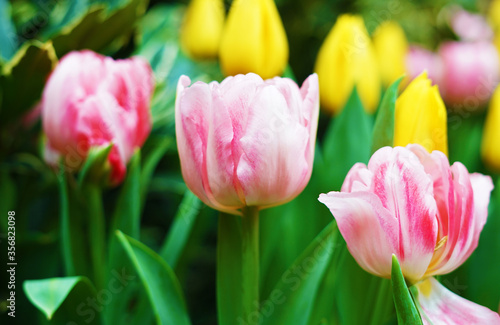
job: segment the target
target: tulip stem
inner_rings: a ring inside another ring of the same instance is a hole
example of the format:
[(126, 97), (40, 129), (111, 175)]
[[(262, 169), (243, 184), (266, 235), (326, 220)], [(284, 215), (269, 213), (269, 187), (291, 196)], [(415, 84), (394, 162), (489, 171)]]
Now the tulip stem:
[(260, 302), (259, 297), (259, 212), (257, 207), (247, 207), (243, 209), (242, 228), (242, 248), (243, 252), (242, 256), (243, 284), (243, 309), (249, 324), (257, 324), (260, 315), (258, 315)]
[(86, 187), (86, 194), (89, 204), (89, 237), (90, 253), (94, 278), (94, 283), (97, 288), (100, 289), (104, 287), (104, 279), (105, 275), (104, 270), (105, 262), (105, 258), (104, 254), (105, 250), (105, 233), (104, 214), (100, 187), (93, 184)]

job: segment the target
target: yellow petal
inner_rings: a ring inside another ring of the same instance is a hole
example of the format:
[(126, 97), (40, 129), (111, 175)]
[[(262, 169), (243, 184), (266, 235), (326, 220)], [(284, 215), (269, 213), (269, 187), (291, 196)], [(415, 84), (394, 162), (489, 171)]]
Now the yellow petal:
[(409, 50), (409, 46), (404, 31), (396, 22), (388, 21), (381, 24), (374, 33), (373, 40), (375, 51), (377, 55), (378, 63), (380, 69), (382, 82), (386, 88), (404, 74), (406, 70), (405, 59)]
[(191, 1), (186, 11), (181, 29), (181, 44), (183, 49), (189, 55), (196, 58), (213, 58), (217, 57), (221, 37), (224, 23), (225, 10), (222, 0), (191, 0)]
[(367, 112), (374, 112), (379, 102), (380, 96), (380, 78), (374, 49), (365, 27), (363, 20), (360, 16), (341, 15), (326, 38), (319, 52), (315, 67), (315, 71), (319, 77), (321, 100), (321, 106), (334, 114), (338, 114), (345, 104), (355, 84), (359, 95)]
[(410, 143), (416, 143), (421, 145), (431, 152), (436, 149), (448, 155), (447, 126), (447, 112), (437, 86), (431, 86), (431, 80), (427, 78), (427, 73), (424, 72), (413, 80), (397, 100), (396, 102), (395, 123), (394, 146), (405, 146)]
[(500, 87), (497, 87), (491, 99), (483, 131), (481, 152), (483, 160), (488, 167), (497, 172), (500, 172)]
[(226, 75), (244, 74), (253, 72), (266, 79), (281, 75), (285, 68), (288, 60), (288, 43), (282, 22), (275, 4), (273, 0), (234, 0), (228, 15), (227, 22), (223, 32), (219, 55), (222, 69)]

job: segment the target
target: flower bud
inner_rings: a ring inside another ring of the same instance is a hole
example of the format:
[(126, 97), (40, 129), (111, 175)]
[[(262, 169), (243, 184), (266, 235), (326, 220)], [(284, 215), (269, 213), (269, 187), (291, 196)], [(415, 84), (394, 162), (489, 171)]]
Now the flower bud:
[(184, 51), (194, 58), (213, 58), (217, 57), (221, 37), (223, 28), (225, 12), (223, 1), (219, 0), (191, 0), (184, 17), (184, 20), (181, 29), (181, 43)]
[(437, 85), (431, 86), (431, 80), (427, 78), (427, 74), (424, 72), (410, 83), (396, 101), (395, 118), (395, 123), (394, 146), (405, 146), (412, 143), (420, 144), (430, 152), (438, 150), (448, 155), (447, 134), (447, 114), (445, 106), (440, 96)]
[(143, 145), (151, 130), (150, 99), (154, 87), (152, 72), (147, 62), (139, 58), (116, 60), (88, 51), (70, 52), (62, 58), (49, 78), (42, 95), (42, 121), (47, 140), (46, 158), (48, 163), (53, 163), (59, 157), (63, 157), (65, 168), (78, 170), (87, 157), (90, 148), (112, 145), (108, 160), (111, 169), (110, 180), (112, 184), (120, 183), (125, 176), (127, 163), (136, 149)]
[(273, 0), (235, 0), (231, 6), (223, 33), (219, 54), (221, 67), (226, 75), (245, 74), (251, 72), (255, 73), (266, 79), (281, 75), (286, 67), (288, 59), (288, 43), (285, 31), (279, 13)]
[(436, 54), (426, 49), (416, 45), (411, 45), (408, 53), (406, 59), (406, 70), (410, 81), (414, 79), (420, 75), (425, 71), (427, 74), (429, 79), (435, 84), (440, 84), (442, 77), (442, 69), (443, 71), (442, 63), (440, 57)]
[(264, 208), (285, 203), (296, 197), (308, 183), (312, 169), (319, 110), (319, 97), (317, 75), (311, 75), (300, 88), (290, 79), (278, 77), (264, 81), (254, 73), (227, 78), (220, 83), (214, 82), (208, 84), (197, 82), (190, 86), (191, 80), (183, 75), (178, 82), (176, 105), (176, 135), (182, 173), (188, 188), (209, 206), (228, 213), (239, 214), (238, 210), (248, 206)]
[(385, 87), (387, 87), (406, 73), (406, 65), (405, 61), (409, 48), (407, 40), (404, 31), (396, 22), (389, 21), (381, 24), (375, 31), (373, 37), (374, 46), (377, 56), (382, 81)]
[(377, 61), (373, 47), (361, 16), (345, 15), (339, 17), (337, 21), (327, 36), (319, 52), (315, 66), (315, 70), (319, 78), (322, 107), (334, 114), (338, 114), (342, 109), (355, 86), (366, 111), (371, 113), (375, 111), (379, 102), (381, 88), (379, 71), (377, 65)]
[(499, 143), (500, 137), (500, 87), (497, 87), (491, 99), (483, 131), (482, 143), (481, 150), (482, 158), (486, 166), (498, 173), (500, 173), (500, 147)]
[(443, 65), (443, 76), (440, 85), (444, 101), (448, 104), (450, 109), (454, 110), (458, 110), (465, 106), (468, 111), (473, 111), (485, 105), (489, 99), (499, 79), (500, 68), (499, 63), (498, 52), (493, 44), (485, 41), (479, 42), (448, 42), (441, 45), (439, 52)]

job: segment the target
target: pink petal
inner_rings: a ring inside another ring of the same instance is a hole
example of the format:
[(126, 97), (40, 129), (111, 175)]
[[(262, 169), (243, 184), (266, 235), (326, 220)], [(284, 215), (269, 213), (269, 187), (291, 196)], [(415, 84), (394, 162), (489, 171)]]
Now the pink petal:
[(331, 192), (327, 194), (320, 194), (319, 201), (328, 207), (335, 218), (340, 231), (346, 242), (350, 252), (360, 266), (366, 271), (381, 277), (390, 278), (391, 273), (392, 253), (398, 250), (399, 236), (399, 228), (397, 219), (389, 213), (389, 211), (383, 207), (381, 201), (374, 193), (368, 192), (359, 192), (349, 193)]
[(377, 195), (385, 208), (399, 221), (399, 245), (394, 252), (400, 262), (403, 273), (408, 280), (419, 280), (425, 272), (433, 255), (436, 242), (438, 226), (436, 217), (437, 213), (436, 203), (433, 197), (432, 181), (425, 171), (417, 156), (411, 151), (406, 148), (399, 147), (393, 148), (386, 147), (377, 151), (369, 161), (368, 168), (373, 174), (371, 191)]
[(312, 166), (308, 162), (309, 128), (300, 123), (290, 110), (284, 97), (275, 86), (267, 85), (260, 88), (250, 105), (250, 109), (244, 136), (240, 138), (239, 143), (242, 153), (237, 170), (237, 174), (245, 194), (247, 205), (268, 206), (283, 203), (290, 200), (301, 192), (309, 179)]
[(500, 324), (500, 315), (487, 308), (467, 300), (451, 292), (442, 285), (435, 279), (431, 277), (424, 281), (417, 284), (418, 294), (418, 302), (421, 308), (420, 310), (423, 322), (426, 325), (487, 325), (493, 325)]

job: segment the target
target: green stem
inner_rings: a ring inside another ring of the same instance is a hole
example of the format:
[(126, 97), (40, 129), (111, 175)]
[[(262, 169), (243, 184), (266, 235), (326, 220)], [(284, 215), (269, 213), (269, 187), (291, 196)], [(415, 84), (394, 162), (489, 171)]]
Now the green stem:
[(59, 188), (60, 192), (61, 207), (61, 226), (60, 228), (61, 232), (63, 260), (65, 271), (65, 276), (71, 276), (76, 275), (75, 266), (73, 262), (72, 247), (71, 233), (69, 215), (69, 201), (66, 177), (65, 173), (61, 171), (58, 177)]
[(86, 188), (86, 192), (89, 204), (89, 220), (90, 224), (89, 231), (89, 241), (93, 272), (94, 276), (94, 282), (98, 290), (104, 288), (105, 270), (105, 231), (104, 216), (101, 190), (97, 185), (89, 184)]
[(257, 207), (247, 207), (243, 209), (242, 226), (242, 248), (243, 292), (243, 309), (247, 320), (253, 321), (257, 324), (259, 317), (252, 317), (253, 312), (258, 314), (260, 301), (259, 298), (259, 213)]

